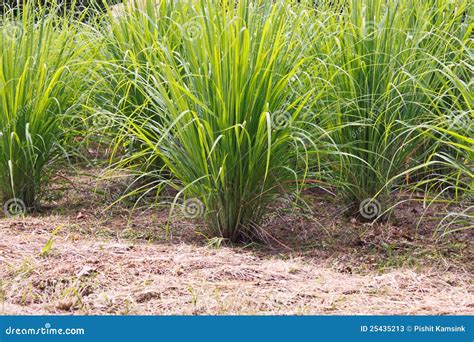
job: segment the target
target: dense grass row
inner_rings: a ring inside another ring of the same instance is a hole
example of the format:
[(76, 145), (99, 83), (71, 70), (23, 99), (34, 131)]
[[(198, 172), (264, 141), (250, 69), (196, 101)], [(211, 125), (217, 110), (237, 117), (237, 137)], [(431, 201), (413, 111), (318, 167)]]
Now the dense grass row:
[(79, 113), (79, 101), (86, 84), (91, 52), (83, 41), (83, 35), (76, 24), (70, 22), (69, 18), (52, 15), (45, 16), (29, 7), (25, 9), (21, 17), (16, 16), (12, 11), (3, 16), (0, 40), (0, 195), (4, 199), (18, 198), (23, 201), (27, 208), (37, 207), (37, 200), (40, 195), (42, 182), (45, 175), (45, 167), (57, 154), (57, 144), (64, 132), (62, 125), (67, 125), (66, 118)]
[(0, 194), (4, 203), (15, 198), (30, 209), (40, 205), (42, 181), (55, 157), (74, 153), (68, 143), (79, 133), (88, 141), (88, 127), (92, 122), (111, 143), (111, 168), (125, 168), (136, 177), (126, 195), (141, 199), (153, 193), (159, 203), (166, 202), (161, 190), (172, 188), (177, 190), (170, 207), (182, 205), (190, 216), (201, 215), (214, 235), (236, 241), (262, 238), (259, 226), (273, 201), (290, 193), (295, 198), (307, 187), (323, 187), (345, 202), (347, 213), (370, 221), (387, 219), (398, 202), (395, 192), (423, 193), (427, 205), (440, 201), (468, 204), (459, 213), (449, 213), (442, 223), (451, 228), (472, 227), (473, 156), (472, 5), (468, 0), (396, 1), (375, 0), (347, 1), (276, 1), (152, 0), (126, 4), (103, 15), (96, 12), (92, 21), (30, 7), (21, 16), (11, 11), (1, 21), (0, 116)]

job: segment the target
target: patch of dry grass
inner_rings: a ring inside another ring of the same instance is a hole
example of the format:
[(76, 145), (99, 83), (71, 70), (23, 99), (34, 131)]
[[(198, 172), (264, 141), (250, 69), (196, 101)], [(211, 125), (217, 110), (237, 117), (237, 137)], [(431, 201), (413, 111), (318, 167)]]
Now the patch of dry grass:
[[(427, 227), (415, 229), (406, 216), (396, 225), (367, 226), (333, 215), (326, 204), (321, 206), (321, 197), (308, 193), (308, 198), (314, 198), (315, 212), (311, 215), (300, 212), (283, 212), (269, 220), (266, 228), (273, 236), (269, 246), (233, 246), (211, 247), (200, 233), (201, 225), (178, 218), (172, 224), (172, 236), (166, 241), (163, 227), (169, 214), (163, 209), (138, 210), (131, 214), (125, 205), (104, 213), (107, 202), (102, 194), (94, 193), (96, 185), (93, 177), (82, 176), (70, 180), (75, 186), (62, 193), (46, 212), (23, 218), (0, 219), (0, 249), (1, 309), (3, 314), (298, 314), (474, 314), (474, 303), (471, 262), (472, 254), (468, 249), (472, 236), (465, 235), (452, 236), (450, 240), (436, 241)], [(41, 255), (47, 241), (52, 241), (51, 248)], [(100, 189), (106, 189), (111, 184), (101, 184)], [(52, 232), (59, 227), (59, 232), (52, 237)]]

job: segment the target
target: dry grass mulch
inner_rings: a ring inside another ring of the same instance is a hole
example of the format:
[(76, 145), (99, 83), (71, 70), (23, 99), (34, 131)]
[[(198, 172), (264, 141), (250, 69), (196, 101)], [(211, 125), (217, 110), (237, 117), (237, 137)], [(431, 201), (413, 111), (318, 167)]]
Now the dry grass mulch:
[(118, 186), (110, 183), (96, 184), (94, 170), (87, 174), (70, 180), (74, 186), (57, 185), (51, 189), (50, 206), (43, 212), (24, 217), (0, 219), (0, 314), (192, 314), (435, 314), (474, 314), (474, 289), (472, 281), (472, 232), (464, 231), (439, 240), (433, 234), (435, 218), (420, 226), (416, 225), (419, 208), (414, 204), (401, 206), (390, 223), (364, 224), (343, 216), (334, 215), (338, 205), (317, 192), (309, 192), (305, 195), (312, 208), (311, 214), (298, 210), (281, 210), (268, 219), (264, 229), (270, 236), (268, 245), (231, 246), (211, 244), (205, 237), (205, 227), (199, 222), (192, 222), (176, 215), (168, 232), (165, 228), (168, 217), (167, 209), (145, 207), (132, 212), (125, 205), (104, 212), (110, 200), (103, 196)]

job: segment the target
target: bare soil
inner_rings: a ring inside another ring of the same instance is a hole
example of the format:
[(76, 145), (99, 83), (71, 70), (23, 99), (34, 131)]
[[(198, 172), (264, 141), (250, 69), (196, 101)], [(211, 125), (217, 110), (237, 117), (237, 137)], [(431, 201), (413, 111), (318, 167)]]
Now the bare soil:
[(23, 217), (0, 218), (0, 314), (131, 314), (157, 315), (278, 314), (474, 314), (472, 231), (462, 231), (439, 238), (436, 229), (442, 207), (432, 207), (420, 225), (416, 225), (424, 211), (419, 202), (408, 202), (396, 209), (391, 220), (385, 223), (365, 224), (340, 214), (340, 205), (330, 196), (320, 190), (308, 191), (303, 196), (309, 207), (304, 210), (284, 201), (275, 205), (276, 209), (266, 220), (264, 228), (269, 243), (231, 246), (220, 241), (207, 239), (204, 224), (198, 220), (187, 220), (176, 210), (169, 225), (169, 210), (148, 205), (133, 210), (124, 203), (108, 208), (117, 197), (113, 194), (125, 185), (116, 180), (97, 182), (98, 169), (82, 170), (82, 176), (58, 175), (49, 190), (44, 211)]

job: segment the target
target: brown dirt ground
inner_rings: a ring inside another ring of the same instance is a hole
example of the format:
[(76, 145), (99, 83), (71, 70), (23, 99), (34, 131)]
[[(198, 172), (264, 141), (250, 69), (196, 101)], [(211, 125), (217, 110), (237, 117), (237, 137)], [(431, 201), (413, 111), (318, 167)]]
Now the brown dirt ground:
[[(58, 175), (49, 191), (49, 203), (44, 212), (16, 218), (0, 218), (0, 314), (199, 314), (474, 314), (472, 231), (459, 232), (438, 240), (433, 233), (441, 208), (434, 208), (420, 226), (415, 226), (422, 210), (420, 203), (405, 204), (397, 208), (391, 223), (364, 224), (337, 214), (338, 207), (334, 200), (320, 191), (309, 191), (304, 195), (311, 211), (282, 206), (266, 220), (265, 230), (270, 237), (268, 245), (222, 246), (207, 240), (201, 223), (187, 221), (178, 214), (174, 215), (167, 238), (165, 226), (168, 218), (168, 209), (145, 207), (132, 211), (123, 204), (106, 211), (114, 192), (124, 185), (118, 181), (96, 182), (97, 170), (82, 170), (82, 176)], [(50, 249), (45, 248), (49, 239), (52, 243)]]

